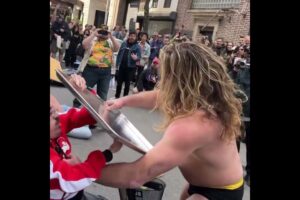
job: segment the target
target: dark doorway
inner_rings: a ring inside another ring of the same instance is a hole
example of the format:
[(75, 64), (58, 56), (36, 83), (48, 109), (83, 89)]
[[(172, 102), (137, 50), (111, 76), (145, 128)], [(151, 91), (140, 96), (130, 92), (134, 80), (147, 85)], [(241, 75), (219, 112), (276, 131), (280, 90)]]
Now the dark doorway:
[(105, 12), (103, 11), (96, 10), (94, 24), (98, 29), (102, 23), (103, 24), (104, 24), (105, 14)]
[(78, 15), (77, 18), (79, 22), (81, 18), (81, 15), (82, 11), (80, 9), (78, 12)]
[(199, 33), (203, 35), (203, 36), (207, 36), (210, 42), (212, 42), (212, 37), (214, 29), (214, 27), (206, 26), (203, 30), (203, 26), (199, 26)]

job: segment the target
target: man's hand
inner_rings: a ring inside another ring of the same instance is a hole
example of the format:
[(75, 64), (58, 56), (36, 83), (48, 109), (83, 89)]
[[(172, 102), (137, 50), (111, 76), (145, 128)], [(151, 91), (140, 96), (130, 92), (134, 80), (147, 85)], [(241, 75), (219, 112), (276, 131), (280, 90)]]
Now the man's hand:
[(155, 76), (151, 76), (150, 78), (151, 82), (156, 83), (157, 81)]
[(79, 89), (83, 91), (85, 88), (86, 90), (86, 83), (85, 79), (80, 76), (76, 74), (72, 74), (71, 77), (70, 82), (73, 84)]
[(106, 109), (109, 110), (121, 109), (124, 105), (124, 103), (123, 99), (117, 99), (115, 100), (111, 100), (107, 101), (105, 105), (106, 105)]
[(74, 165), (82, 163), (81, 162), (79, 158), (80, 157), (78, 157), (74, 155), (70, 155), (70, 157), (66, 159), (62, 159), (70, 165)]
[(100, 36), (98, 33), (98, 32), (100, 29), (99, 28), (97, 29), (92, 30), (92, 28), (90, 31), (92, 35), (93, 33), (94, 37), (96, 37)]
[(101, 29), (96, 29), (96, 27), (94, 25), (90, 31), (92, 32), (96, 32), (94, 31), (99, 32), (97, 31)]
[(138, 58), (138, 56), (136, 54), (132, 53), (131, 52), (131, 57), (133, 60), (137, 60)]
[(115, 139), (114, 140), (113, 144), (109, 147), (109, 149), (112, 153), (116, 153), (117, 152), (122, 148), (123, 144)]

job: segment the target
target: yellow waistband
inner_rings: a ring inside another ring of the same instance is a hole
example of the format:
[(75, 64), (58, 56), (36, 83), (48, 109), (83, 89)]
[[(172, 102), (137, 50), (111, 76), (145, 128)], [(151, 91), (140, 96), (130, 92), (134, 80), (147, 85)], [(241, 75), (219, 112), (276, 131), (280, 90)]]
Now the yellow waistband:
[(233, 184), (221, 187), (220, 186), (221, 189), (234, 190), (242, 186), (244, 182), (244, 180), (242, 177), (240, 180)]

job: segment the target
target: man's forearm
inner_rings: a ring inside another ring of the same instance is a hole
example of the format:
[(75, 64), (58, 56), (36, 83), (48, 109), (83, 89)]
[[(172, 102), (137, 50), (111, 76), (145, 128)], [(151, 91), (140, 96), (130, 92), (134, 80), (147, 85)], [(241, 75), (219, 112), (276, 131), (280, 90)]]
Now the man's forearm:
[(119, 50), (120, 46), (118, 42), (116, 40), (114, 36), (113, 36), (110, 38), (113, 44), (114, 49), (112, 50), (115, 52), (117, 52)]
[(127, 163), (115, 163), (117, 164), (112, 164), (108, 165), (102, 169), (100, 179), (95, 181), (96, 182), (106, 186), (114, 187), (119, 188), (137, 188), (141, 186), (146, 182), (151, 179), (144, 176), (148, 173), (142, 173), (140, 168), (134, 167), (133, 165), (135, 164)]
[(56, 21), (57, 11), (58, 10), (57, 7), (56, 7), (52, 15), (51, 21), (52, 23)]
[(94, 33), (93, 35), (92, 33), (90, 36), (83, 40), (82, 44), (84, 49), (86, 50), (90, 47), (88, 46), (91, 45), (91, 43), (95, 37)]
[(149, 109), (153, 109), (156, 105), (158, 93), (158, 90), (156, 90), (152, 91), (142, 92), (137, 94), (124, 97), (122, 97), (124, 102), (124, 106), (133, 107), (139, 107)]

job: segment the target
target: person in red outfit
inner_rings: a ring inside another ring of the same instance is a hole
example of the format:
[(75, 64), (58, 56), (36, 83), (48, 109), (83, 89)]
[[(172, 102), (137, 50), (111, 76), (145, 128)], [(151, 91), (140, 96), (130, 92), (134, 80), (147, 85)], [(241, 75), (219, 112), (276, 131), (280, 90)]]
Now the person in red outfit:
[[(101, 170), (106, 164), (106, 162), (112, 161), (112, 153), (119, 151), (120, 146), (116, 141), (111, 147), (103, 152), (96, 150), (90, 153), (85, 161), (82, 163), (76, 155), (72, 154), (71, 142), (68, 140), (67, 133), (76, 128), (86, 125), (94, 125), (96, 122), (86, 108), (78, 109), (72, 108), (63, 114), (58, 114), (55, 108), (57, 108), (57, 102), (53, 96), (51, 96), (50, 103), (50, 199), (66, 199), (73, 200), (82, 199), (84, 195), (83, 190), (90, 185), (91, 185), (94, 180), (101, 178)], [(84, 79), (77, 75), (72, 75), (71, 81), (81, 89), (87, 88), (86, 87)]]

